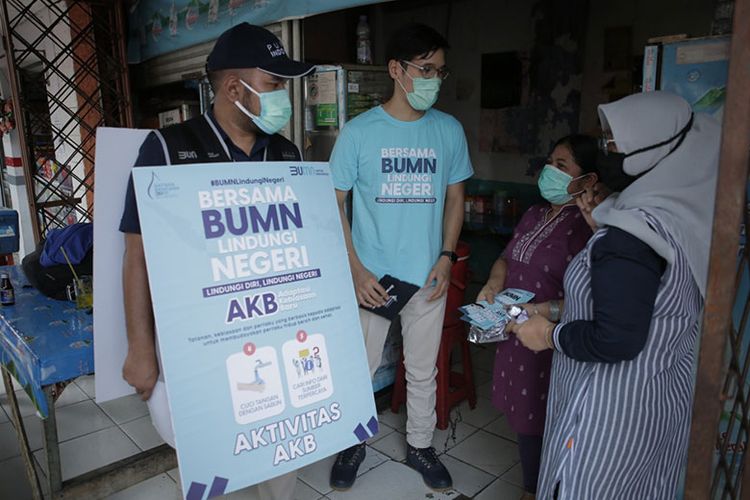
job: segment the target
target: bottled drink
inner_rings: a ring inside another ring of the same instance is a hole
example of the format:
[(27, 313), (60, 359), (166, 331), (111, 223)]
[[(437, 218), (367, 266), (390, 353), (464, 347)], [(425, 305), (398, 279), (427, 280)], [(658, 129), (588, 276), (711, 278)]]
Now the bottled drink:
[(14, 291), (13, 286), (8, 273), (0, 273), (0, 305), (4, 306), (13, 305), (15, 302), (15, 295)]
[(370, 30), (367, 21), (367, 15), (361, 15), (356, 30), (357, 38), (357, 62), (360, 64), (372, 64), (372, 57), (370, 41)]

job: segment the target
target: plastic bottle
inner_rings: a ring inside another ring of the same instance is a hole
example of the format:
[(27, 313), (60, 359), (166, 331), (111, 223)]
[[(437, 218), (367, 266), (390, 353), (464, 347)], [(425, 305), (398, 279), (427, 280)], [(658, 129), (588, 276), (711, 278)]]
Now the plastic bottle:
[(8, 273), (0, 273), (0, 305), (7, 306), (15, 304), (15, 296), (13, 286)]
[(372, 56), (370, 40), (370, 29), (368, 24), (366, 15), (361, 15), (356, 29), (357, 39), (357, 62), (360, 64), (372, 64)]

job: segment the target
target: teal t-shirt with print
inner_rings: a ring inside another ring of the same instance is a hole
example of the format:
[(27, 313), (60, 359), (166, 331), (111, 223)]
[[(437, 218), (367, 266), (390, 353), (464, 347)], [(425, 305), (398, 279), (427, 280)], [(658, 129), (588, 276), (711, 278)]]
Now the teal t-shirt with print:
[(431, 108), (419, 120), (408, 122), (395, 119), (381, 107), (376, 107), (360, 115), (344, 126), (335, 144), (330, 163), (335, 188), (344, 191), (353, 190), (352, 235), (354, 247), (364, 266), (379, 278), (386, 274), (422, 287), (442, 250), (443, 218), (447, 186), (464, 181), (473, 175), (463, 128), (454, 117)]

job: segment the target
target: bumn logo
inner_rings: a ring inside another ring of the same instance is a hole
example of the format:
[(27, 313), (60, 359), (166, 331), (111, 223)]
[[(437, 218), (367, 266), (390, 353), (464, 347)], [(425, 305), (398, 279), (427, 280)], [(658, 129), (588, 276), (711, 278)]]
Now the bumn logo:
[(292, 176), (315, 175), (315, 168), (310, 166), (290, 166), (289, 169)]
[(198, 159), (198, 156), (196, 151), (178, 151), (178, 157), (180, 160), (191, 159)]

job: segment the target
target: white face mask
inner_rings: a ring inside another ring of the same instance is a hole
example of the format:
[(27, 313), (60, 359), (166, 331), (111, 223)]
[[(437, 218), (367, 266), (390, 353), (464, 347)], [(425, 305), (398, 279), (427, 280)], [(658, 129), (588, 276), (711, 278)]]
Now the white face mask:
[(292, 112), (292, 108), (288, 93), (286, 89), (281, 89), (273, 91), (260, 93), (255, 90), (248, 84), (242, 80), (240, 80), (243, 86), (260, 98), (260, 116), (254, 115), (237, 100), (233, 102), (242, 112), (250, 118), (260, 130), (267, 134), (272, 135), (276, 133), (280, 130), (289, 122)]

